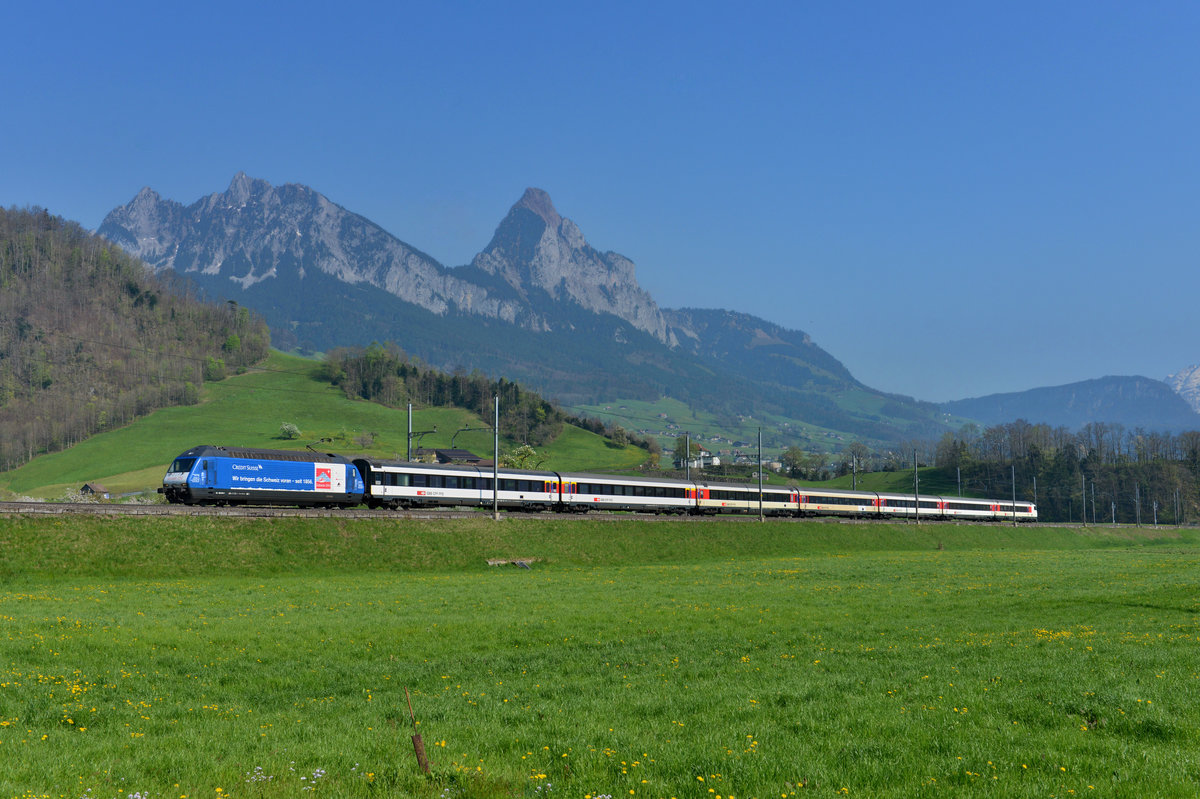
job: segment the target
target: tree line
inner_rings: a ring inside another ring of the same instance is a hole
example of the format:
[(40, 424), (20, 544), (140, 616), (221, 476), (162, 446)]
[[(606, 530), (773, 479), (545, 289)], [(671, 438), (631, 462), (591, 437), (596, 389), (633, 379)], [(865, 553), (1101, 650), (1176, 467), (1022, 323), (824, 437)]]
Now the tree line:
[(554, 403), (506, 378), (493, 380), (478, 370), (447, 373), (423, 364), (419, 359), (410, 357), (395, 343), (373, 343), (366, 347), (342, 347), (329, 351), (320, 368), (320, 376), (343, 391), (348, 398), (362, 398), (399, 409), (408, 403), (426, 407), (443, 406), (456, 407), (472, 411), (490, 424), (494, 414), (494, 398), (499, 397), (501, 430), (510, 437), (533, 447), (545, 446), (559, 436), (567, 423), (609, 438), (616, 447), (632, 444), (658, 452), (657, 442), (640, 438), (621, 427), (570, 415)]
[(1169, 433), (1094, 421), (1077, 430), (1021, 420), (982, 428), (971, 423), (936, 440), (913, 439), (886, 450), (872, 450), (855, 440), (838, 453), (806, 452), (792, 445), (780, 455), (785, 473), (799, 480), (820, 481), (856, 472), (911, 471), (915, 465), (922, 467), (922, 480), (941, 487), (925, 493), (961, 493), (966, 496), (1008, 499), (1015, 491), (1017, 499), (1036, 503), (1042, 520), (1081, 523), (1170, 524), (1200, 521), (1200, 431)]
[(1040, 518), (1055, 521), (1098, 523), (1177, 523), (1200, 518), (1200, 431), (1169, 433), (1098, 422), (1090, 423), (1078, 430), (1020, 421), (982, 428), (969, 424), (957, 432), (944, 434), (932, 449), (933, 463), (948, 477), (961, 478), (963, 489), (992, 496), (1010, 496), (1015, 482), (1018, 498), (1037, 502)]
[(0, 209), (0, 470), (12, 469), (42, 453), (64, 449), (92, 435), (121, 425), (160, 407), (197, 402), (202, 384), (264, 359), (269, 349), (269, 333), (264, 322), (234, 304), (212, 305), (197, 301), (181, 281), (173, 285), (152, 275), (146, 266), (109, 242), (44, 209)]

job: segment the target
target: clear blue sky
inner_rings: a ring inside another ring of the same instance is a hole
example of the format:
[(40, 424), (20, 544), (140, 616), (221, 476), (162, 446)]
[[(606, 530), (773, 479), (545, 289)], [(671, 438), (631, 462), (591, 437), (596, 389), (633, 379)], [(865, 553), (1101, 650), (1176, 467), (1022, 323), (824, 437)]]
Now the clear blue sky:
[(1200, 285), (1200, 9), (1196, 2), (1089, 2), (1044, 3), (304, 3), (11, 3), (4, 9), (0, 135), (0, 205), (40, 205), (92, 228), (145, 185), (186, 204), (225, 188), (237, 170), (269, 181), (305, 183), (450, 266), (468, 263), (527, 185), (543, 188), (597, 249), (618, 251), (636, 262), (640, 282), (665, 307), (726, 307), (805, 331), (871, 386), (935, 401), (1121, 374), (1165, 375), (1200, 360), (1195, 313)]

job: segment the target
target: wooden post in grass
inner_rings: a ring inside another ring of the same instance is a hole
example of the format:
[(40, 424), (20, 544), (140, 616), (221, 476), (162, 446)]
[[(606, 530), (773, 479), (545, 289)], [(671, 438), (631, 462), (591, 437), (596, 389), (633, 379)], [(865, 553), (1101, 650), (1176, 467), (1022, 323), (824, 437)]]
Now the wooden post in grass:
[(412, 722), (414, 734), (412, 736), (412, 740), (417, 761), (424, 773), (429, 774), (430, 768), (424, 748), (421, 736), (417, 731), (417, 725), (415, 719), (409, 694), (407, 687), (405, 687), (405, 693), (410, 713), (410, 719)]

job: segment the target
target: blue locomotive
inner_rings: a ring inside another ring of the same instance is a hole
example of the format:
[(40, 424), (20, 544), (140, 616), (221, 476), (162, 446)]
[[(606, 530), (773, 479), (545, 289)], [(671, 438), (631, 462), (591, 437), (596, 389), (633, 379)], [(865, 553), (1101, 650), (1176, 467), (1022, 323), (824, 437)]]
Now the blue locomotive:
[(188, 450), (177, 457), (169, 468), (160, 490), (171, 503), (214, 505), (288, 505), (332, 507), (353, 507), (363, 502), (364, 484), (358, 469), (344, 456), (308, 451), (290, 451), (203, 445)]

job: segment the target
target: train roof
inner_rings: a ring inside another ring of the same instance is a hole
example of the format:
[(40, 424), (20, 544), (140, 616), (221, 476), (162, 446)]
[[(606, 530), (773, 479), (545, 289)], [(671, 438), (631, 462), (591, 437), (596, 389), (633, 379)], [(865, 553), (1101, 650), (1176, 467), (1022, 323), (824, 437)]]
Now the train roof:
[(202, 445), (189, 449), (176, 458), (193, 457), (228, 457), (255, 460), (267, 460), (301, 462), (319, 462), (350, 463), (349, 459), (344, 456), (333, 453), (321, 453), (310, 450), (280, 450), (245, 447), (231, 447), (212, 445)]
[[(463, 464), (440, 464), (370, 458), (356, 458), (354, 463), (365, 463), (371, 468), (419, 469), (431, 471), (466, 472), (487, 477), (493, 473), (492, 465)], [(503, 467), (499, 467), (498, 472), (503, 475), (524, 475), (540, 478), (558, 478), (558, 473), (544, 470), (526, 470)]]
[(677, 485), (694, 485), (696, 481), (677, 478), (648, 477), (633, 475), (570, 472), (561, 474), (565, 479), (578, 480), (605, 481), (605, 480), (652, 484)]
[(877, 496), (885, 496), (885, 494), (878, 492), (852, 489), (832, 488), (828, 488), (812, 486), (801, 486), (794, 489), (802, 495), (813, 495), (828, 496), (873, 498)]
[[(712, 489), (722, 489), (726, 490), (733, 489), (758, 491), (758, 482), (718, 482), (700, 479), (693, 479), (691, 482), (700, 487)], [(794, 492), (799, 490), (792, 485), (784, 486), (774, 484), (764, 483), (762, 488), (765, 493), (767, 490)]]

